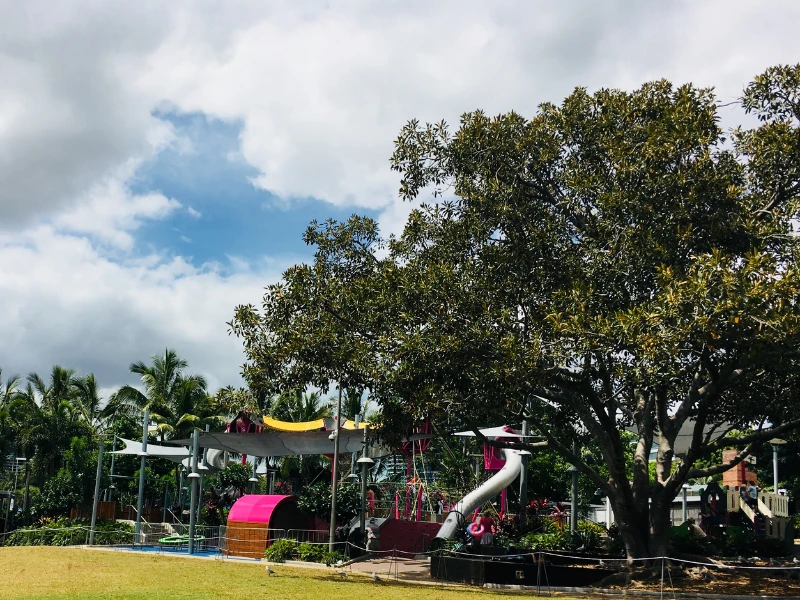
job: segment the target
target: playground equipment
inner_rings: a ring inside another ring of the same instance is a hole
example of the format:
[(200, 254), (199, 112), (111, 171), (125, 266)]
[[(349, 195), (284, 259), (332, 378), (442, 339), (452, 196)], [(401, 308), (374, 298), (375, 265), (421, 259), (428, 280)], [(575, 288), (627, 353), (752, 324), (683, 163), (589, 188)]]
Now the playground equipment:
[(285, 536), (288, 531), (309, 532), (313, 521), (297, 507), (297, 497), (281, 495), (252, 495), (240, 497), (230, 509), (225, 537), (227, 542), (222, 545), (224, 554), (255, 558), (263, 558), (264, 552), (274, 539)]
[(505, 463), (497, 473), (474, 490), (468, 494), (451, 509), (436, 536), (438, 538), (443, 538), (447, 539), (453, 537), (464, 521), (464, 516), (470, 514), (510, 485), (520, 473), (522, 465), (522, 451), (505, 448), (502, 451)]

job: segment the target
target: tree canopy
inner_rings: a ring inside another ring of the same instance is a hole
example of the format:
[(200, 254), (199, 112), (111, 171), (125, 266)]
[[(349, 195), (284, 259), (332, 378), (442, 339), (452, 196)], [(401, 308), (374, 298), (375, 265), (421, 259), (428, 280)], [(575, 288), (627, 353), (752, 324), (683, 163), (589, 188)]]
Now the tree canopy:
[[(427, 418), (447, 429), (529, 421), (532, 430), (609, 496), (630, 556), (657, 555), (664, 550), (668, 507), (687, 478), (720, 473), (734, 463), (708, 465), (708, 458), (722, 447), (741, 447), (740, 460), (769, 437), (799, 427), (797, 392), (800, 276), (795, 228), (800, 194), (800, 65), (772, 67), (746, 87), (738, 107), (759, 120), (755, 127), (723, 130), (714, 90), (656, 80), (633, 91), (577, 89), (560, 104), (543, 103), (532, 119), (513, 112), (491, 117), (479, 111), (463, 114), (459, 128), (410, 121), (400, 132), (390, 166), (401, 175), (400, 195), (409, 202), (431, 192), (434, 199), (413, 209), (401, 236), (382, 239), (374, 221), (356, 216), (345, 222), (311, 223), (304, 240), (316, 248), (314, 262), (289, 268), (280, 282), (267, 288), (262, 307), (238, 306), (230, 329), (243, 339), (248, 360), (242, 371), (252, 389), (274, 391), (311, 385), (324, 389), (333, 382), (368, 390), (382, 408), (381, 436), (395, 441), (415, 419)], [(592, 439), (599, 447), (608, 474), (602, 474), (572, 451)], [(633, 462), (626, 464), (625, 430), (638, 436)], [(658, 447), (654, 476), (648, 465), (652, 445)], [(680, 432), (690, 439), (684, 452), (677, 447)]]

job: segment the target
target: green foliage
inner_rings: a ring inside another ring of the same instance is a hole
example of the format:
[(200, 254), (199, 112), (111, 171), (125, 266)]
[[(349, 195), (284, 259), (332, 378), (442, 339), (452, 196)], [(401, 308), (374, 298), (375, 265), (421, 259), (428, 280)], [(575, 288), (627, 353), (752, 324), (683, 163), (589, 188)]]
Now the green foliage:
[[(46, 521), (42, 524), (15, 531), (7, 538), (7, 545), (14, 546), (65, 546), (86, 544), (88, 538), (89, 524), (86, 519), (72, 520), (63, 518), (51, 521)], [(132, 543), (133, 527), (128, 524), (120, 523), (111, 520), (97, 522), (95, 532), (95, 545), (115, 545)]]
[(298, 548), (296, 541), (291, 539), (280, 539), (275, 541), (265, 550), (264, 557), (267, 560), (273, 562), (284, 562), (292, 558), (296, 555)]
[(725, 557), (742, 556), (777, 557), (791, 555), (791, 546), (784, 541), (766, 537), (755, 537), (752, 529), (734, 526), (726, 528), (725, 535), (720, 538), (716, 538), (693, 535), (686, 524), (670, 528), (670, 545), (673, 550), (707, 556), (721, 556)]
[(326, 552), (326, 548), (322, 544), (301, 543), (297, 548), (296, 553), (298, 560), (310, 562), (322, 562)]
[(557, 533), (529, 533), (522, 537), (520, 541), (520, 546), (536, 551), (550, 551), (561, 550), (565, 548), (568, 542), (568, 532), (566, 538), (562, 531)]
[(671, 527), (669, 533), (669, 542), (672, 549), (676, 551), (687, 553), (697, 554), (706, 556), (714, 553), (715, 548), (712, 538), (702, 536), (694, 535), (686, 524)]
[[(298, 506), (306, 515), (329, 521), (331, 512), (331, 492), (330, 485), (324, 482), (320, 482), (306, 487), (298, 500)], [(337, 522), (346, 523), (359, 513), (360, 507), (360, 490), (358, 485), (352, 484), (343, 484), (337, 487)]]
[(590, 552), (604, 549), (603, 536), (605, 532), (605, 528), (598, 524), (587, 521), (579, 521), (577, 531), (573, 534), (567, 529), (560, 531), (553, 526), (543, 531), (537, 531), (526, 534), (520, 540), (519, 545), (535, 551), (573, 551)]
[(68, 512), (70, 508), (80, 506), (81, 500), (81, 496), (69, 472), (65, 469), (61, 469), (55, 476), (47, 480), (42, 489), (37, 503), (34, 507), (34, 512), (37, 516), (54, 517)]
[(224, 489), (228, 487), (233, 486), (239, 489), (243, 489), (248, 486), (252, 471), (252, 467), (231, 461), (223, 470), (216, 474), (216, 480), (217, 486)]

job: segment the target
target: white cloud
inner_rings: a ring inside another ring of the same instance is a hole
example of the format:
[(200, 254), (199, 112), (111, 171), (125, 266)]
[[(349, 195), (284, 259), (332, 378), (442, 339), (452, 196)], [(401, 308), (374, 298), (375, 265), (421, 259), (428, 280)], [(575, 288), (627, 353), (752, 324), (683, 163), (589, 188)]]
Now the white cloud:
[(167, 198), (159, 193), (132, 194), (117, 177), (93, 186), (86, 194), (81, 196), (76, 205), (55, 216), (52, 220), (59, 229), (79, 233), (86, 233), (121, 250), (132, 250), (134, 243), (134, 239), (130, 232), (139, 228), (144, 220), (164, 218), (182, 206), (179, 201)]
[(398, 232), (411, 206), (396, 200), (397, 176), (387, 168), (395, 137), (408, 119), (457, 121), (462, 112), (481, 107), (491, 114), (513, 109), (531, 116), (541, 101), (558, 101), (576, 85), (637, 87), (644, 80), (662, 77), (716, 87), (722, 100), (733, 100), (751, 77), (773, 63), (798, 61), (800, 38), (794, 32), (800, 5), (792, 0), (776, 0), (767, 7), (752, 2), (724, 0), (635, 3), (619, 0), (588, 3), (466, 0), (408, 1), (331, 0), (326, 4), (286, 0), (264, 3), (259, 0), (136, 2), (30, 0), (0, 3), (0, 274), (0, 366), (9, 371), (47, 370), (53, 362), (93, 371), (109, 386), (127, 380), (126, 365), (172, 346), (185, 355), (195, 368), (222, 384), (235, 381), (242, 357), (238, 341), (227, 336), (225, 324), (237, 302), (258, 302), (263, 286), (278, 277), (283, 264), (236, 257), (198, 268), (179, 257), (137, 254), (136, 233), (144, 222), (182, 212), (198, 219), (200, 211), (181, 198), (168, 198), (157, 191), (133, 193), (130, 180), (138, 164), (154, 158), (167, 144), (188, 155), (195, 150), (158, 116), (159, 111), (196, 112), (242, 124), (241, 147), (230, 158), (243, 159), (259, 171), (253, 183), (276, 193), (285, 201), (312, 196), (335, 204), (376, 208), (386, 232)]
[(263, 262), (248, 272), (225, 274), (212, 265), (196, 268), (181, 259), (149, 255), (139, 259), (116, 261), (106, 258), (86, 239), (57, 233), (51, 227), (40, 227), (19, 235), (0, 235), (0, 264), (4, 265), (0, 286), (0, 303), (4, 317), (0, 322), (0, 364), (6, 372), (48, 371), (53, 363), (77, 369), (80, 373), (95, 372), (102, 386), (112, 386), (136, 379), (126, 373), (129, 363), (163, 352), (166, 347), (174, 348), (189, 361), (191, 369), (207, 376), (213, 388), (240, 382), (238, 367), (244, 360), (239, 340), (227, 334), (226, 322), (230, 320), (236, 304), (257, 302), (265, 285), (275, 280), (288, 262)]
[(152, 113), (163, 108), (202, 112), (219, 118), (242, 120), (241, 155), (261, 172), (253, 182), (285, 198), (314, 196), (338, 204), (382, 208), (396, 196), (397, 176), (387, 169), (393, 141), (407, 119), (456, 121), (461, 112), (480, 107), (492, 113), (514, 109), (530, 115), (541, 100), (559, 101), (575, 85), (631, 87), (656, 76), (717, 86), (724, 99), (734, 98), (748, 79), (772, 63), (797, 61), (800, 39), (793, 33), (800, 6), (791, 0), (773, 1), (768, 10), (756, 3), (727, 0), (663, 3), (604, 2), (583, 4), (515, 1), (368, 2), (332, 0), (325, 5), (309, 2), (154, 2), (118, 3), (93, 0), (58, 4), (36, 0), (0, 6), (0, 103), (0, 203), (5, 227), (27, 222), (58, 207), (75, 205), (84, 193), (132, 158), (148, 158), (169, 138), (169, 128)]

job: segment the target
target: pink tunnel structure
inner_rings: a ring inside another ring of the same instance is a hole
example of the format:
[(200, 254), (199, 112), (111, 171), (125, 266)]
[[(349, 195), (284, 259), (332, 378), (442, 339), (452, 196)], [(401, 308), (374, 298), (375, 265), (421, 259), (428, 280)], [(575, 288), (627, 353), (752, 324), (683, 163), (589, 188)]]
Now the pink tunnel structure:
[(226, 549), (229, 555), (261, 558), (271, 540), (285, 536), (289, 530), (305, 531), (311, 528), (311, 520), (297, 507), (297, 496), (252, 494), (241, 497), (234, 503), (229, 512), (226, 536), (227, 540)]

